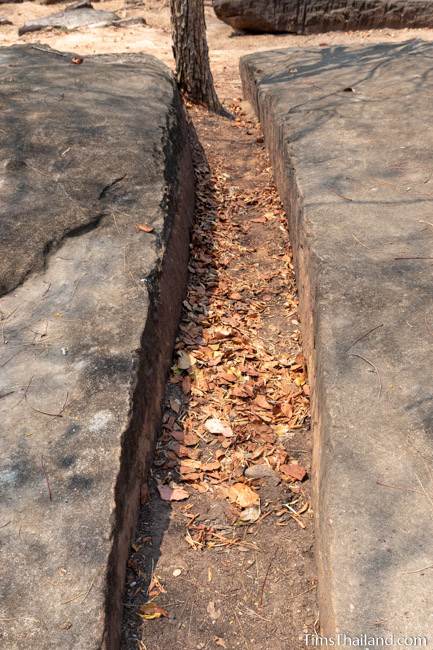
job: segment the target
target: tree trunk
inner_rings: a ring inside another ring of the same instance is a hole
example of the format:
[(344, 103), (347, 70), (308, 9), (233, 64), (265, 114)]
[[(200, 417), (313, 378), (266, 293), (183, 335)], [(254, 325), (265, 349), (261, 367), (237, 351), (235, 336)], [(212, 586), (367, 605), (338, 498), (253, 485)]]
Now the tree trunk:
[(212, 111), (224, 114), (224, 110), (217, 96), (210, 67), (207, 41), (204, 8), (203, 0), (170, 0), (173, 45), (173, 49), (176, 65), (176, 77), (180, 88), (192, 102), (206, 105)]

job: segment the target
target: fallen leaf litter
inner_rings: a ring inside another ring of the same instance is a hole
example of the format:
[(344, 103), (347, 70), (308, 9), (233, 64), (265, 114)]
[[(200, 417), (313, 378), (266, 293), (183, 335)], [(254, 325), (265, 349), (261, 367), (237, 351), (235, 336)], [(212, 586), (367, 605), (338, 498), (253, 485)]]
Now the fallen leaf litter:
[[(310, 393), (305, 359), (300, 349), (300, 336), (297, 318), (297, 299), (294, 293), (294, 268), (290, 246), (271, 255), (274, 263), (271, 269), (249, 266), (250, 250), (244, 239), (250, 228), (264, 228), (273, 221), (285, 232), (286, 218), (272, 182), (264, 189), (243, 191), (232, 186), (223, 161), (213, 165), (212, 174), (202, 159), (196, 162), (197, 188), (196, 213), (192, 236), (188, 286), (167, 389), (161, 436), (157, 444), (152, 473), (160, 498), (171, 503), (185, 524), (185, 547), (195, 550), (229, 548), (234, 546), (257, 550), (253, 535), (245, 539), (244, 528), (249, 533), (264, 520), (279, 528), (294, 520), (300, 528), (305, 528), (304, 516), (311, 511), (308, 494), (301, 483), (308, 477), (307, 469), (287, 449), (287, 443), (297, 431), (308, 428)], [(273, 301), (279, 302), (292, 329), (283, 335), (285, 353), (268, 345), (263, 332)], [(195, 512), (191, 497), (198, 494), (225, 503), (228, 526), (214, 525)], [(137, 614), (144, 620), (168, 617), (170, 613), (153, 605), (160, 592), (157, 585), (149, 595), (148, 607), (141, 605)], [(268, 500), (264, 486), (270, 482), (278, 492), (278, 503)], [(239, 219), (245, 205), (254, 207), (258, 215), (247, 220)]]

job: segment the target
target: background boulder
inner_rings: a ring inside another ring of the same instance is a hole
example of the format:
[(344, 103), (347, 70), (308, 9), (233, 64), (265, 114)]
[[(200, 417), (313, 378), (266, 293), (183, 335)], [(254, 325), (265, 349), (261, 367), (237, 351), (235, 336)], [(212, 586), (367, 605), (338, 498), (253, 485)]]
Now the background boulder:
[(291, 0), (212, 0), (217, 17), (236, 29), (257, 32), (290, 32), (300, 34), (389, 27), (395, 28), (414, 27), (433, 27), (433, 2), (429, 0), (393, 0), (389, 2), (382, 0), (313, 0), (312, 2)]

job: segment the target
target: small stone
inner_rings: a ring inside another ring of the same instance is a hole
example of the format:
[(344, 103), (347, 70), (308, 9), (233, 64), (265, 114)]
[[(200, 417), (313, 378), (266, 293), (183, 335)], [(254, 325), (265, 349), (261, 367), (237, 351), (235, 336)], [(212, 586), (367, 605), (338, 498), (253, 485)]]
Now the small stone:
[(278, 476), (274, 470), (266, 464), (261, 463), (259, 464), (253, 465), (247, 468), (244, 473), (246, 477), (251, 479), (274, 478), (278, 478)]
[(181, 575), (182, 571), (180, 568), (178, 568), (173, 571), (173, 576), (175, 577), (179, 577)]

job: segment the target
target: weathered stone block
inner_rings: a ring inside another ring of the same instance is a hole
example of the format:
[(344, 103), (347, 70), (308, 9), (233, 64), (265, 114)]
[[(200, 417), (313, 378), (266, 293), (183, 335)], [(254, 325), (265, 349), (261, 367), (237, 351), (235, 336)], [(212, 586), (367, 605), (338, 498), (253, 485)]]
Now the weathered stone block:
[(1, 331), (0, 338), (0, 585), (0, 646), (5, 649), (118, 648), (126, 562), (140, 495), (160, 418), (162, 398), (187, 275), (189, 232), (194, 202), (193, 173), (186, 121), (176, 85), (169, 70), (154, 57), (143, 55), (95, 56), (73, 65), (72, 56), (22, 45), (0, 50), (2, 86), (0, 169), (0, 241)]
[(314, 450), (314, 481), (321, 626), (325, 634), (345, 633), (354, 636), (433, 637), (433, 614), (430, 606), (433, 583), (432, 559), (433, 523), (431, 512), (433, 445), (432, 373), (433, 261), (433, 130), (431, 126), (433, 44), (412, 41), (400, 44), (265, 52), (244, 57), (241, 66), (245, 95), (252, 101), (262, 122), (279, 190), (286, 206), (296, 263), (304, 340), (312, 385)]
[(213, 6), (218, 17), (236, 29), (259, 32), (290, 32), (300, 34), (333, 31), (365, 29), (389, 27), (394, 28), (417, 27), (429, 27), (433, 25), (433, 0), (316, 0), (300, 2), (296, 0), (213, 0)]

